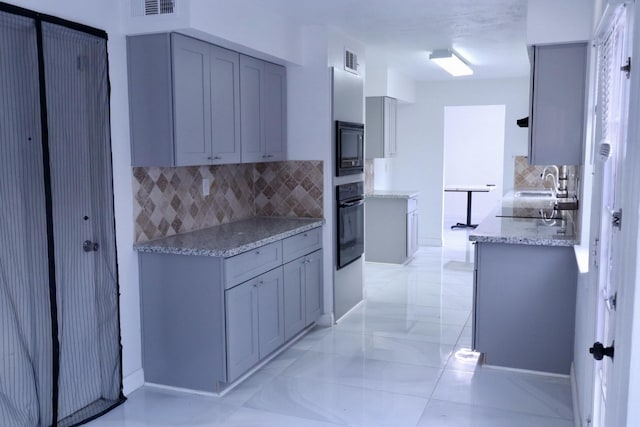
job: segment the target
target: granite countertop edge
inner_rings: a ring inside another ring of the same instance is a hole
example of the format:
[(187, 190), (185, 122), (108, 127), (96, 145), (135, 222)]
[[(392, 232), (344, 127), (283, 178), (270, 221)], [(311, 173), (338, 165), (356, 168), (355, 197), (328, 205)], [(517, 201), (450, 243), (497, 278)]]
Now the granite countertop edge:
[(535, 229), (539, 219), (531, 218), (507, 217), (498, 216), (501, 207), (505, 205), (505, 199), (499, 207), (493, 210), (479, 225), (476, 229), (471, 231), (468, 237), (469, 241), (484, 243), (496, 243), (561, 247), (572, 247), (578, 243), (578, 236), (575, 235), (575, 226), (570, 218), (568, 225), (571, 231), (567, 234), (540, 234), (536, 233)]
[[(211, 233), (213, 229), (227, 227), (231, 224), (238, 225), (248, 220), (243, 220), (176, 235), (147, 242), (139, 243), (133, 245), (134, 250), (138, 252), (183, 255), (194, 255), (199, 256), (222, 257), (227, 258), (292, 236), (315, 228), (323, 226), (325, 222), (324, 218), (316, 218), (264, 217), (267, 219), (281, 219), (289, 221), (293, 221), (300, 220), (300, 224), (294, 226), (267, 236), (254, 239), (248, 238), (249, 242), (243, 243), (236, 246), (223, 248), (216, 248), (214, 244), (210, 244), (208, 240), (205, 245), (201, 243), (195, 247), (188, 245), (181, 246), (171, 241), (177, 238), (189, 235), (196, 238), (204, 236)], [(246, 234), (252, 233), (250, 229)]]
[(528, 245), (543, 246), (566, 247), (572, 247), (578, 242), (573, 238), (562, 239), (560, 238), (537, 237), (507, 236), (470, 235), (468, 240), (481, 243), (496, 243), (513, 244)]

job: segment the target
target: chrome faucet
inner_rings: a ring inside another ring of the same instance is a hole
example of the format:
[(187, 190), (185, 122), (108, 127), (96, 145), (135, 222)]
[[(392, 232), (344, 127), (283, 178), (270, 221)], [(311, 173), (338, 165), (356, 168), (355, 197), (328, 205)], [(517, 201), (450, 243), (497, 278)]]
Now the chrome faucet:
[[(558, 167), (554, 165), (549, 165), (544, 168), (542, 174), (541, 172), (541, 177), (544, 183), (550, 176), (553, 184), (551, 189), (553, 193), (554, 197), (557, 197), (559, 177), (560, 173)], [(552, 172), (548, 172), (549, 169), (552, 169)], [(555, 175), (552, 173), (555, 172)]]
[[(555, 165), (547, 165), (543, 170), (541, 177), (545, 182), (551, 176), (553, 187), (552, 185), (552, 190), (555, 198), (564, 198), (568, 197), (567, 182), (568, 179), (567, 174), (567, 166), (563, 165), (559, 168)], [(553, 171), (549, 172), (550, 168)]]

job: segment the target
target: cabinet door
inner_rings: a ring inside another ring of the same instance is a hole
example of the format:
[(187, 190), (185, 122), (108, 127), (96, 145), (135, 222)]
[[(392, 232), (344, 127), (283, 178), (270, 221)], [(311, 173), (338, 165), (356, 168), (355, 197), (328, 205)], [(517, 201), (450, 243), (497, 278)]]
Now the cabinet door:
[(264, 134), (262, 131), (262, 123), (264, 119), (263, 105), (264, 63), (263, 61), (250, 57), (244, 55), (240, 55), (240, 79), (241, 95), (240, 100), (241, 122), (241, 138), (242, 162), (247, 163), (263, 161)]
[(264, 115), (264, 153), (266, 161), (276, 161), (285, 160), (286, 156), (286, 117), (287, 113), (286, 106), (286, 68), (281, 66), (269, 63), (265, 63), (264, 74), (264, 103), (263, 107)]
[(210, 44), (177, 34), (172, 34), (173, 87), (174, 109), (175, 156), (176, 166), (207, 164), (211, 155), (211, 92), (210, 69)]
[(225, 291), (226, 320), (227, 365), (228, 381), (230, 382), (236, 379), (259, 361), (258, 304), (259, 293), (257, 278)]
[(306, 304), (305, 287), (305, 258), (302, 257), (283, 265), (284, 293), (284, 318), (285, 340), (289, 340), (304, 328), (306, 323), (305, 308)]
[(416, 211), (412, 211), (407, 214), (407, 257), (410, 257), (414, 255), (418, 248), (418, 215)]
[(239, 53), (215, 46), (210, 46), (211, 89), (211, 124), (212, 142), (210, 164), (240, 163), (240, 152), (240, 95), (239, 72)]
[(317, 320), (322, 313), (323, 276), (322, 250), (318, 250), (305, 257), (305, 305), (306, 317), (305, 327)]
[(258, 310), (259, 358), (263, 358), (279, 347), (284, 343), (284, 317), (283, 284), (283, 271), (281, 266), (257, 278), (258, 300)]
[(384, 113), (383, 123), (384, 129), (384, 158), (395, 156), (397, 147), (396, 128), (396, 120), (397, 116), (396, 111), (396, 101), (394, 98), (384, 97), (383, 107)]
[(584, 121), (584, 102), (586, 79), (587, 43), (575, 43), (573, 44), (535, 46), (532, 67), (532, 86), (530, 120), (530, 144), (529, 163), (536, 165), (581, 165)]

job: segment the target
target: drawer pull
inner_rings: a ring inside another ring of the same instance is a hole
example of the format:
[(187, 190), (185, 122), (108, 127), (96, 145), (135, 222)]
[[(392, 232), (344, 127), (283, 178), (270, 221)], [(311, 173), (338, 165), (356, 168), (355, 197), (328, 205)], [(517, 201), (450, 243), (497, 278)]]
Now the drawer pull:
[(256, 256), (257, 255), (260, 255), (261, 252), (258, 250), (259, 251), (255, 251)]

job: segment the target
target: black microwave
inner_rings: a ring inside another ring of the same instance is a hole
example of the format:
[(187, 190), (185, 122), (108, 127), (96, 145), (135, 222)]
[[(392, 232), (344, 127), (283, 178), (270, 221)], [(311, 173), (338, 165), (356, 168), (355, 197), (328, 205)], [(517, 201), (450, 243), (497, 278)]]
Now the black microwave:
[(363, 173), (364, 167), (364, 124), (339, 121), (336, 121), (336, 174), (339, 176)]

